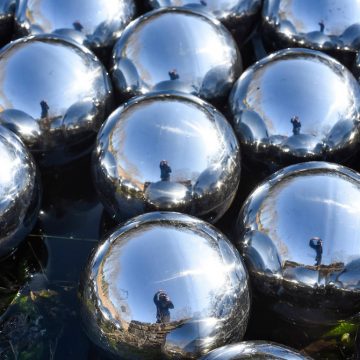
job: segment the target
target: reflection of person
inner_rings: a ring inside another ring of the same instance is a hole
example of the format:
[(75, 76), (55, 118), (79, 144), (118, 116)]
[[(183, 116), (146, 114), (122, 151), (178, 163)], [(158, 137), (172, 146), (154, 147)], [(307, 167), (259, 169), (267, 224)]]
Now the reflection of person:
[(49, 106), (48, 105), (46, 101), (42, 100), (40, 103), (41, 109), (41, 118), (45, 118), (48, 117)]
[(79, 21), (75, 21), (73, 24), (74, 29), (77, 31), (81, 32), (83, 30), (83, 26), (82, 25)]
[(178, 74), (176, 69), (174, 69), (168, 72), (170, 79), (171, 80), (175, 80), (179, 79), (179, 74)]
[(170, 179), (170, 173), (172, 172), (171, 168), (166, 160), (162, 160), (160, 163), (160, 176), (162, 181), (169, 181)]
[(325, 26), (323, 21), (321, 20), (318, 24), (320, 27), (320, 32), (323, 33), (324, 31)]
[(323, 249), (322, 240), (318, 237), (312, 237), (309, 242), (309, 246), (312, 248), (316, 251), (316, 255), (315, 260), (316, 261), (315, 266), (319, 266), (321, 264), (322, 258)]
[(173, 309), (174, 307), (173, 303), (172, 302), (166, 292), (162, 290), (159, 290), (154, 296), (153, 300), (156, 306), (157, 310), (156, 316), (157, 322), (158, 323), (166, 323), (170, 322), (170, 314), (169, 309)]
[(290, 120), (293, 126), (293, 134), (295, 135), (299, 135), (300, 133), (301, 127), (301, 123), (298, 117), (299, 116), (295, 116), (290, 119), (292, 120)]

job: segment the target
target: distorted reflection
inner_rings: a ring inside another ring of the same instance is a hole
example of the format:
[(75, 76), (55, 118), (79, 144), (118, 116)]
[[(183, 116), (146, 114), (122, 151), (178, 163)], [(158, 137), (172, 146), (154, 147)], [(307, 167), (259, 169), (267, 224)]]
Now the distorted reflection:
[(162, 160), (160, 163), (160, 177), (162, 181), (169, 181), (170, 179), (170, 174), (172, 171), (170, 166), (169, 165), (167, 160)]
[(174, 309), (174, 306), (170, 298), (165, 291), (161, 290), (159, 290), (159, 291), (155, 293), (153, 300), (155, 304), (156, 308), (156, 322), (159, 323), (169, 323), (170, 321), (170, 309)]
[(321, 21), (318, 23), (320, 27), (320, 32), (323, 33), (325, 28), (324, 22), (322, 21)]
[(300, 133), (301, 127), (301, 123), (298, 116), (295, 116), (290, 120), (293, 126), (293, 134), (295, 135), (299, 135)]
[(176, 69), (172, 69), (174, 70), (169, 71), (169, 74), (168, 72), (170, 79), (171, 80), (176, 80), (180, 78), (180, 77)]
[(81, 32), (84, 28), (82, 24), (81, 25), (80, 21), (75, 21), (74, 23), (73, 21), (73, 26), (75, 30)]
[(48, 117), (49, 107), (46, 101), (44, 100), (43, 99), (40, 103), (41, 109), (41, 119), (47, 118)]
[(323, 249), (322, 240), (318, 237), (313, 237), (309, 242), (309, 246), (316, 251), (315, 264), (315, 266), (317, 266), (321, 265)]

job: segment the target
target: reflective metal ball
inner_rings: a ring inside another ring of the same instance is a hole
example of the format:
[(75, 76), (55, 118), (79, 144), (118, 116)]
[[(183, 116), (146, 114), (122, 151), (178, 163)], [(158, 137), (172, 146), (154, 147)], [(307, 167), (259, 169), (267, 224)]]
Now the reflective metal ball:
[(229, 102), (236, 131), (245, 151), (249, 157), (268, 164), (272, 162), (279, 165), (310, 159), (330, 159), (342, 161), (357, 150), (359, 139), (359, 120), (360, 98), (359, 86), (353, 75), (342, 65), (332, 58), (318, 51), (302, 49), (287, 49), (275, 53), (265, 58), (249, 68), (236, 83), (230, 97)]
[(0, 232), (0, 258), (12, 252), (29, 233), (36, 222), (40, 204), (40, 188), (35, 164), (32, 157), (18, 137), (10, 131), (0, 125)]
[(333, 50), (345, 52), (353, 52), (358, 50), (360, 43), (360, 25), (359, 21), (360, 13), (360, 3), (356, 1), (332, 0), (317, 1), (309, 0), (265, 0), (263, 8), (264, 32), (276, 44), (281, 47), (296, 46), (307, 47), (319, 50)]
[(193, 11), (199, 11), (212, 16), (216, 18), (224, 24), (227, 28), (233, 32), (237, 39), (241, 40), (245, 40), (246, 36), (250, 33), (257, 18), (257, 15), (261, 7), (261, 0), (183, 0), (146, 0), (149, 5), (154, 9), (165, 7), (185, 7), (190, 9)]
[(160, 355), (173, 359), (194, 359), (227, 342), (241, 339), (244, 334), (248, 320), (250, 301), (247, 272), (238, 253), (225, 236), (209, 224), (195, 218), (178, 213), (154, 212), (137, 217), (126, 223), (112, 234), (99, 246), (90, 259), (80, 286), (80, 296), (82, 307), (82, 318), (89, 337), (99, 346), (112, 353), (125, 359), (157, 359)]
[(279, 344), (261, 341), (245, 341), (237, 344), (227, 345), (212, 351), (200, 359), (203, 360), (251, 360), (291, 360), (310, 360), (310, 357), (301, 354), (294, 350)]
[(324, 162), (309, 162), (287, 167), (277, 172), (255, 190), (246, 201), (237, 220), (235, 239), (246, 261), (254, 287), (272, 309), (287, 319), (307, 325), (331, 325), (359, 312), (360, 308), (360, 205), (360, 175), (346, 167)]
[(217, 221), (230, 206), (235, 196), (240, 180), (240, 149), (235, 135), (229, 123), (213, 106), (193, 96), (176, 93), (168, 94), (159, 93), (134, 99), (117, 109), (107, 120), (98, 135), (97, 144), (93, 157), (93, 169), (96, 188), (107, 211), (117, 220), (121, 220), (150, 211), (159, 210), (169, 210), (189, 213), (213, 222)]
[(134, 0), (40, 0), (18, 0), (16, 7), (15, 18), (17, 31), (22, 35), (49, 33), (53, 33), (68, 37), (85, 45), (93, 49), (111, 47), (129, 22), (135, 17), (136, 9)]
[(234, 82), (242, 71), (242, 62), (238, 48), (231, 35), (221, 23), (195, 12), (185, 9), (177, 9), (171, 8), (156, 10), (146, 14), (136, 20), (127, 27), (114, 47), (112, 63), (112, 74), (115, 85), (123, 96), (132, 96), (160, 90), (176, 90), (196, 95), (210, 101), (220, 101), (226, 98)]
[(84, 47), (52, 36), (41, 35), (34, 37), (28, 37), (12, 42), (0, 51), (0, 72), (2, 76), (0, 84), (0, 123), (17, 133), (42, 165), (52, 165), (67, 162), (82, 155), (90, 150), (97, 132), (112, 106), (112, 93), (111, 84), (105, 69), (93, 54)]

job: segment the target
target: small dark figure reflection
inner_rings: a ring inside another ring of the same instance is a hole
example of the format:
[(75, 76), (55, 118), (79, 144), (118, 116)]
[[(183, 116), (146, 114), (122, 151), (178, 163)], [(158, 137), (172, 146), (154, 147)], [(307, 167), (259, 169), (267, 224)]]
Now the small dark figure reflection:
[(313, 237), (315, 238), (311, 238), (309, 242), (309, 246), (316, 251), (315, 264), (315, 266), (317, 266), (321, 265), (323, 249), (322, 240), (318, 237)]
[(320, 32), (323, 33), (324, 31), (325, 26), (323, 21), (321, 21), (317, 24), (320, 26)]
[(180, 75), (179, 77), (179, 74), (178, 74), (176, 69), (174, 69), (168, 72), (170, 79), (171, 80), (175, 80), (179, 79)]
[(168, 164), (167, 160), (162, 160), (160, 163), (160, 177), (162, 181), (170, 181), (170, 173), (172, 172), (171, 168)]
[(82, 31), (84, 27), (82, 25), (79, 21), (75, 21), (73, 24), (73, 26), (75, 30), (80, 32)]
[(156, 314), (157, 323), (166, 323), (170, 322), (170, 313), (169, 309), (174, 309), (174, 306), (172, 302), (166, 292), (162, 290), (159, 290), (159, 291), (155, 293), (153, 300), (156, 306), (157, 311)]
[(41, 118), (46, 118), (48, 117), (49, 107), (46, 101), (42, 100), (40, 103), (41, 109)]
[(207, 6), (207, 2), (203, 0), (200, 0), (200, 4), (204, 6)]
[(291, 121), (293, 128), (293, 135), (299, 135), (300, 133), (301, 127), (301, 123), (298, 116), (293, 116), (295, 117), (292, 117), (290, 121)]

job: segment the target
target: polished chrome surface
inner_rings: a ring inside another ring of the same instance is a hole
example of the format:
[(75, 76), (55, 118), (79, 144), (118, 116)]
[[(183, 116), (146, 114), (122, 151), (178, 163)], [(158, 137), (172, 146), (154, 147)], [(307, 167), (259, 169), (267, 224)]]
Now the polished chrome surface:
[(258, 13), (261, 7), (261, 0), (146, 0), (149, 5), (154, 9), (165, 7), (185, 7), (190, 9), (193, 11), (198, 11), (213, 16), (219, 20), (230, 30), (235, 34), (236, 38), (245, 39), (246, 35), (248, 35), (254, 24)]
[(109, 117), (98, 135), (97, 144), (93, 158), (93, 167), (96, 186), (103, 204), (110, 214), (119, 220), (155, 210), (169, 210), (189, 213), (213, 222), (217, 221), (230, 206), (238, 187), (240, 179), (240, 150), (235, 134), (224, 116), (209, 104), (195, 97), (178, 93), (159, 93), (137, 98), (119, 108)]
[(178, 359), (182, 358), (193, 359), (227, 342), (241, 339), (244, 334), (248, 320), (250, 301), (247, 272), (238, 253), (225, 236), (209, 224), (195, 218), (178, 213), (154, 212), (134, 218), (119, 228), (101, 243), (90, 259), (80, 286), (80, 296), (82, 307), (82, 315), (87, 333), (96, 344), (110, 352), (125, 359), (156, 359), (162, 354), (166, 358)]
[(54, 33), (69, 37), (93, 49), (113, 46), (114, 43), (128, 23), (135, 17), (136, 9), (134, 0), (43, 0), (18, 0), (16, 6), (15, 19), (18, 32), (23, 35), (50, 33)]
[(36, 167), (31, 155), (16, 135), (0, 125), (0, 232), (0, 257), (5, 256), (15, 249), (31, 230), (36, 221), (39, 209), (40, 189), (38, 180)]
[(264, 32), (267, 36), (271, 37), (278, 46), (296, 46), (307, 47), (320, 50), (355, 51), (359, 50), (360, 40), (360, 2), (357, 0), (354, 1), (342, 0), (265, 0), (263, 8)]
[(84, 47), (52, 36), (41, 35), (20, 39), (6, 46), (0, 53), (0, 123), (6, 126), (18, 134), (40, 162), (45, 165), (50, 165), (67, 162), (89, 151), (98, 130), (109, 112), (112, 99), (112, 93), (110, 81), (104, 68), (91, 52)]
[(287, 347), (275, 343), (260, 341), (246, 341), (239, 343), (225, 346), (212, 351), (208, 354), (201, 358), (201, 360), (241, 360), (243, 359), (250, 360), (310, 360), (310, 357), (305, 356)]
[(346, 167), (324, 162), (309, 162), (288, 167), (276, 173), (256, 189), (246, 201), (237, 221), (235, 240), (245, 258), (254, 286), (260, 294), (267, 296), (267, 303), (277, 312), (289, 320), (310, 324), (333, 324), (359, 312), (360, 308), (360, 231), (360, 175)]
[(318, 51), (302, 49), (286, 49), (270, 55), (252, 66), (243, 74), (235, 85), (230, 97), (229, 101), (236, 132), (248, 155), (253, 158), (267, 163), (273, 162), (279, 165), (308, 159), (331, 159), (342, 161), (357, 150), (359, 139), (359, 119), (360, 97), (359, 85), (351, 73), (342, 65), (330, 57)]
[(202, 15), (185, 9), (161, 9), (145, 14), (126, 28), (114, 48), (112, 63), (112, 74), (115, 85), (122, 94), (126, 96), (138, 95), (159, 90), (176, 90), (197, 95), (205, 99), (213, 101), (219, 101), (225, 98), (230, 90), (232, 85), (242, 71), (242, 65), (240, 53), (230, 33), (218, 22)]

